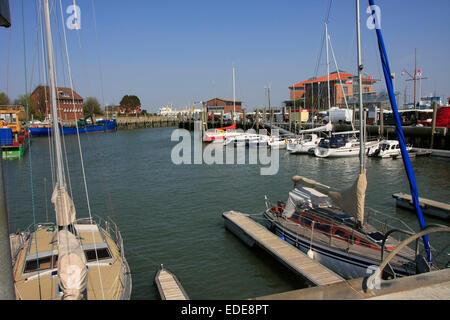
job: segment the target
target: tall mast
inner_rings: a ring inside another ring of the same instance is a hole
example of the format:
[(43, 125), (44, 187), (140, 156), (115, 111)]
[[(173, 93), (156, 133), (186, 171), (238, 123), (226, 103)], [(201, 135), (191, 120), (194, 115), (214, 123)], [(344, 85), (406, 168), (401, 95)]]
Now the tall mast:
[(360, 23), (360, 7), (359, 0), (356, 0), (356, 13), (357, 35), (357, 47), (358, 73), (359, 95), (359, 111), (360, 133), (360, 173), (363, 173), (364, 167), (364, 154), (365, 150), (364, 139), (364, 119), (363, 115), (364, 111), (363, 105), (362, 90), (362, 74), (363, 66), (361, 60), (361, 46)]
[(44, 15), (46, 34), (46, 41), (48, 61), (49, 76), (50, 86), (50, 92), (52, 108), (53, 128), (53, 132), (55, 144), (57, 183), (58, 186), (61, 187), (65, 185), (64, 181), (63, 166), (62, 158), (61, 141), (60, 133), (59, 128), (57, 108), (57, 101), (54, 66), (53, 49), (50, 19), (48, 0), (44, 0)]
[(235, 123), (235, 115), (236, 111), (235, 104), (236, 106), (235, 93), (235, 68), (234, 65), (232, 69), (233, 73), (233, 123)]
[(327, 23), (325, 23), (326, 37), (326, 47), (327, 65), (327, 81), (328, 99), (329, 118), (330, 123), (331, 121), (331, 111), (330, 113), (331, 106), (330, 87), (330, 81), (329, 58), (328, 39), (328, 32)]
[(416, 87), (417, 71), (417, 64), (416, 49), (415, 50), (415, 60), (414, 77), (414, 110), (416, 107)]

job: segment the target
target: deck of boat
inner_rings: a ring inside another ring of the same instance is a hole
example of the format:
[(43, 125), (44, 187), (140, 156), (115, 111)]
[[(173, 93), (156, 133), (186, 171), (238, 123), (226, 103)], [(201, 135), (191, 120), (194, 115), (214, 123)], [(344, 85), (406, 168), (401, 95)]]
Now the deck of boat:
[(175, 275), (165, 269), (161, 266), (155, 277), (155, 281), (160, 295), (162, 300), (189, 300), (189, 298)]
[(245, 215), (232, 211), (222, 213), (225, 220), (225, 226), (249, 245), (252, 246), (256, 243), (262, 248), (277, 258), (285, 265), (311, 282), (316, 285), (326, 285), (343, 281), (341, 277), (314, 260), (313, 260), (296, 248), (280, 238), (271, 232), (266, 228)]

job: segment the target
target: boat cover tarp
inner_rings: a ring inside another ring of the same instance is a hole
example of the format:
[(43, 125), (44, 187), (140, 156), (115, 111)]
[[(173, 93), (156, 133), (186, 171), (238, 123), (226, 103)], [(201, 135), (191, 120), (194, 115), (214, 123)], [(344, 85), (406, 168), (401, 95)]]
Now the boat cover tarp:
[(303, 130), (299, 131), (299, 134), (305, 133), (316, 132), (328, 131), (332, 131), (333, 127), (331, 123), (327, 123), (326, 125), (315, 128)]
[(54, 189), (51, 200), (55, 208), (56, 216), (56, 221), (59, 226), (67, 226), (73, 223), (75, 220), (76, 213), (74, 204), (72, 200), (68, 194), (65, 186), (58, 186)]
[(87, 288), (88, 276), (86, 265), (86, 259), (79, 241), (72, 232), (64, 229), (58, 232), (58, 274), (60, 281), (60, 286), (63, 293), (63, 300), (79, 300), (83, 298), (83, 292)]
[(336, 190), (328, 186), (319, 183), (311, 179), (300, 176), (294, 176), (293, 179), (294, 183), (313, 188), (322, 193), (328, 195), (333, 202), (340, 207), (343, 211), (352, 216), (362, 225), (364, 222), (364, 216), (365, 194), (367, 186), (366, 169), (364, 169), (362, 173), (359, 174), (357, 179), (353, 185), (349, 189), (342, 191)]
[(296, 194), (296, 193), (292, 191), (290, 192), (289, 193), (289, 197), (286, 203), (285, 208), (283, 212), (283, 215), (288, 218), (290, 218), (296, 210), (296, 207), (305, 200), (304, 199), (304, 198)]

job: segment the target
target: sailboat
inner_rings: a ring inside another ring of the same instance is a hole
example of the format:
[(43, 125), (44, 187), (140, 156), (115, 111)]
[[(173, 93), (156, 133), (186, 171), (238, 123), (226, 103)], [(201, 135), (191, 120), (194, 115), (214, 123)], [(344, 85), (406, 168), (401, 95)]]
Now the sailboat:
[[(75, 206), (69, 194), (63, 162), (61, 143), (61, 133), (58, 127), (58, 121), (53, 121), (53, 133), (56, 174), (56, 182), (51, 198), (55, 211), (56, 223), (36, 223), (23, 232), (18, 232), (10, 236), (15, 294), (17, 299), (32, 300), (69, 300), (130, 299), (132, 284), (130, 270), (124, 255), (123, 241), (118, 227), (111, 221), (96, 221), (91, 215), (87, 218), (77, 218)], [(43, 0), (48, 66), (53, 120), (58, 118), (56, 99), (56, 89), (52, 38), (48, 0)]]
[[(399, 246), (400, 242), (392, 237), (390, 231), (384, 231), (380, 228), (376, 228), (373, 223), (369, 223), (365, 206), (365, 196), (367, 184), (365, 162), (365, 147), (363, 137), (359, 146), (360, 167), (357, 178), (353, 185), (345, 190), (338, 190), (308, 178), (300, 176), (293, 176), (294, 188), (289, 194), (287, 202), (279, 201), (273, 206), (266, 196), (264, 218), (268, 228), (291, 244), (297, 247), (311, 258), (317, 260), (330, 269), (347, 279), (366, 276), (371, 267), (379, 265), (385, 255), (400, 247), (399, 253), (389, 262), (388, 268), (381, 270), (386, 278), (398, 276), (405, 276), (428, 271), (432, 268), (428, 243), (424, 237), (424, 245), (427, 252), (427, 260), (411, 248)], [(359, 0), (356, 0), (357, 16), (358, 57), (359, 83), (361, 83), (361, 77), (362, 67), (361, 63), (359, 13)], [(404, 160), (409, 161), (405, 146), (401, 146)], [(360, 131), (364, 133), (364, 123), (361, 112), (360, 117)], [(360, 87), (359, 105), (362, 110), (362, 96)], [(422, 216), (421, 224), (424, 229)]]
[(299, 138), (295, 138), (289, 139), (286, 148), (288, 153), (293, 154), (307, 154), (314, 150), (318, 145), (322, 139), (317, 133), (324, 132), (332, 132), (333, 127), (330, 121), (326, 125), (310, 129), (302, 130), (299, 132), (300, 136)]
[[(365, 144), (365, 153), (378, 147), (379, 143), (379, 139), (363, 142), (364, 136), (364, 132), (356, 130), (351, 122), (353, 130), (344, 132), (333, 132), (331, 137), (321, 139), (316, 145), (314, 149), (314, 155), (321, 158), (334, 157), (354, 157), (359, 155), (360, 143)], [(338, 76), (340, 81), (340, 85), (347, 109), (348, 107), (346, 96), (344, 92), (339, 70), (330, 37), (328, 33), (328, 26), (326, 22), (325, 26), (326, 38), (327, 66), (328, 80), (328, 102), (329, 112), (328, 110), (329, 124), (332, 119), (332, 112), (335, 112), (337, 108), (332, 108), (330, 100), (329, 65), (329, 58), (328, 47), (330, 46)], [(362, 79), (360, 76), (359, 83), (362, 84)], [(362, 104), (359, 110), (363, 110)], [(359, 138), (355, 137), (359, 132)], [(362, 90), (360, 90), (360, 95), (362, 94)]]

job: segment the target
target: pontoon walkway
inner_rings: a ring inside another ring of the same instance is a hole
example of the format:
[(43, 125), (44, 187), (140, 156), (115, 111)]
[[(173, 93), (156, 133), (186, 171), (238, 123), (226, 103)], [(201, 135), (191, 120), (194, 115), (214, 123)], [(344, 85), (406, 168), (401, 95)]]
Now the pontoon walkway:
[(302, 276), (315, 285), (326, 285), (340, 282), (345, 280), (316, 261), (311, 259), (306, 255), (296, 248), (280, 238), (261, 225), (244, 214), (231, 211), (222, 214), (225, 220), (225, 227), (231, 231), (248, 245), (252, 246), (256, 244), (275, 257), (294, 272)]
[(155, 282), (157, 286), (160, 296), (162, 300), (190, 300), (176, 276), (167, 270), (161, 265), (161, 266), (155, 277)]
[[(425, 214), (447, 220), (450, 219), (450, 204), (445, 203), (419, 197), (419, 203), (424, 214)], [(412, 201), (411, 195), (403, 193), (396, 193), (391, 196), (396, 199), (396, 203), (398, 207), (400, 207), (411, 210), (415, 210)]]

